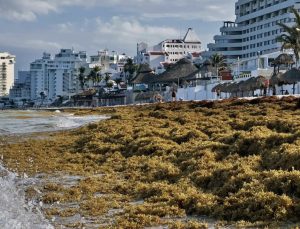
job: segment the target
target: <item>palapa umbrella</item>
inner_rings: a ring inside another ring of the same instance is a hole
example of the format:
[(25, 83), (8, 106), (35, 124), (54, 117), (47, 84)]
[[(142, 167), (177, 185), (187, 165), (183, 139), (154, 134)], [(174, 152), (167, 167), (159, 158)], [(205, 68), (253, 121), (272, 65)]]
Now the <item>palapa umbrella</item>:
[(278, 65), (276, 66), (283, 64), (294, 64), (294, 61), (292, 55), (287, 54), (283, 53), (284, 54), (280, 54), (274, 61), (273, 64)]
[(272, 91), (273, 95), (276, 95), (276, 85), (280, 85), (281, 84), (282, 86), (283, 81), (282, 77), (283, 73), (279, 72), (280, 73), (274, 73), (271, 77), (269, 81), (269, 86), (272, 87)]
[(282, 75), (282, 79), (284, 83), (289, 84), (291, 84), (296, 83), (300, 81), (300, 70), (295, 68), (291, 68), (293, 69), (289, 70)]
[(215, 92), (222, 89), (220, 88), (224, 85), (222, 84), (218, 84), (212, 88), (211, 92)]
[(245, 87), (248, 87), (249, 89), (250, 90), (254, 90), (252, 91), (259, 89), (265, 88), (267, 83), (267, 79), (263, 76), (259, 76), (257, 77), (253, 77), (249, 79), (245, 82)]
[(239, 88), (238, 87), (238, 83), (236, 82), (234, 82), (232, 83), (226, 87), (227, 92), (232, 93), (237, 93)]
[(300, 70), (295, 68), (291, 68), (293, 69), (287, 71), (287, 72), (282, 75), (282, 79), (284, 83), (289, 84), (293, 84), (293, 94), (295, 94), (295, 84), (300, 81)]
[(280, 72), (279, 73), (273, 74), (270, 79), (269, 82), (270, 86), (273, 86), (274, 88), (274, 86), (279, 84), (283, 82), (282, 75), (284, 74)]
[(231, 84), (233, 83), (228, 82), (226, 83), (221, 84), (220, 88), (220, 92), (227, 93), (228, 93), (227, 87)]
[(245, 96), (243, 95), (245, 91), (248, 91), (247, 84), (246, 86), (246, 81), (240, 81), (237, 86), (238, 87), (238, 91), (239, 91), (242, 93), (242, 97)]

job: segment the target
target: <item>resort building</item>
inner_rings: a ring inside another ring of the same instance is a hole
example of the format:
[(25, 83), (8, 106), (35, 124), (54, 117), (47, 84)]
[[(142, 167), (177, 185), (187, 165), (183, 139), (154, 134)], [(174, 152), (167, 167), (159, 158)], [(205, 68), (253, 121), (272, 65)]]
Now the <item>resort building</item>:
[(30, 64), (31, 87), (31, 100), (35, 100), (39, 98), (41, 93), (45, 93), (48, 89), (48, 80), (47, 75), (48, 77), (47, 69), (48, 63), (51, 59), (51, 55), (48, 53), (43, 53), (43, 57), (40, 59), (35, 60), (35, 61)]
[(98, 66), (101, 68), (101, 74), (110, 73), (112, 76), (112, 78), (116, 78), (121, 77), (121, 75), (125, 73), (123, 73), (125, 64), (130, 57), (125, 54), (126, 53), (120, 54), (116, 53), (118, 52), (112, 51), (110, 54), (109, 50), (105, 49), (106, 50), (98, 51), (97, 55), (90, 56), (90, 63), (88, 64), (88, 68), (92, 69), (93, 67)]
[(31, 98), (31, 78), (30, 71), (19, 71), (18, 74), (18, 76), (14, 83), (13, 87), (10, 89), (9, 96), (10, 99), (15, 101), (19, 101), (30, 100)]
[(12, 55), (6, 52), (0, 52), (0, 97), (5, 96), (7, 96), (9, 93), (10, 88), (13, 86), (14, 78), (14, 72), (15, 56)]
[(78, 77), (79, 73), (78, 69), (87, 63), (87, 57), (86, 52), (82, 51), (76, 53), (71, 49), (61, 49), (60, 53), (56, 54), (54, 59), (49, 61), (48, 62), (47, 71), (48, 69), (48, 92), (47, 94), (49, 99), (55, 99), (59, 96), (66, 96), (70, 97), (72, 95), (76, 94), (79, 90), (79, 84)]
[[(221, 35), (216, 35), (214, 38), (215, 42), (207, 45), (209, 50), (206, 56), (209, 56), (215, 53), (220, 53), (224, 55), (229, 64), (239, 61), (240, 68), (243, 70), (250, 70), (254, 68), (264, 67), (268, 68), (271, 62), (267, 60), (270, 54), (273, 59), (273, 54), (279, 51), (282, 45), (276, 41), (276, 38), (285, 31), (276, 24), (279, 22), (291, 25), (295, 22), (294, 14), (289, 11), (292, 8), (300, 9), (300, 3), (296, 0), (238, 0), (235, 5), (236, 20), (234, 22), (226, 21), (220, 29)], [(264, 64), (258, 67), (258, 63), (262, 63)]]
[(79, 88), (78, 76), (79, 72), (78, 69), (82, 66), (87, 65), (87, 57), (86, 52), (81, 51), (77, 53), (70, 49), (61, 49), (59, 53), (52, 59), (50, 54), (44, 53), (42, 58), (35, 61), (30, 64), (31, 84), (31, 99), (34, 100), (40, 99), (43, 92), (49, 102), (53, 101), (59, 96), (70, 96), (78, 92)]
[(183, 39), (167, 39), (154, 46), (150, 47), (145, 43), (141, 43), (137, 44), (137, 51), (136, 62), (139, 64), (148, 64), (156, 73), (160, 73), (163, 71), (165, 64), (171, 64), (175, 63), (181, 59), (186, 57), (197, 56), (202, 51), (201, 46), (201, 42), (194, 30), (191, 28), (189, 28)]

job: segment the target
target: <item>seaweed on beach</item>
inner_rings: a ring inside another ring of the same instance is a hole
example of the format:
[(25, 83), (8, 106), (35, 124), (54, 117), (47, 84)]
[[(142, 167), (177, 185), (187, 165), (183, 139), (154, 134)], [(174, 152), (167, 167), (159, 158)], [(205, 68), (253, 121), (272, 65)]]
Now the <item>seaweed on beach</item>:
[[(49, 183), (43, 187), (40, 198), (45, 203), (54, 205), (46, 210), (48, 218), (57, 215), (68, 216), (76, 213), (86, 217), (91, 216), (101, 220), (109, 228), (139, 228), (169, 224), (169, 228), (208, 228), (209, 218), (226, 224), (235, 224), (239, 227), (253, 226), (280, 225), (295, 225), (300, 222), (300, 116), (298, 99), (291, 97), (280, 99), (272, 97), (250, 101), (234, 99), (214, 102), (182, 102), (112, 108), (98, 108), (90, 111), (95, 114), (111, 114), (111, 119), (88, 125), (77, 130), (56, 133), (41, 139), (27, 139), (9, 144), (1, 144), (0, 153), (3, 157), (4, 164), (11, 170), (35, 176), (39, 174), (55, 174), (59, 178), (63, 173), (81, 176), (81, 180), (71, 185), (61, 187), (58, 179), (57, 184)], [(77, 208), (64, 211), (55, 205), (57, 201), (64, 203), (78, 203)], [(29, 197), (38, 195), (29, 189)], [(87, 110), (80, 114), (89, 114)], [(206, 216), (207, 222), (202, 218)]]

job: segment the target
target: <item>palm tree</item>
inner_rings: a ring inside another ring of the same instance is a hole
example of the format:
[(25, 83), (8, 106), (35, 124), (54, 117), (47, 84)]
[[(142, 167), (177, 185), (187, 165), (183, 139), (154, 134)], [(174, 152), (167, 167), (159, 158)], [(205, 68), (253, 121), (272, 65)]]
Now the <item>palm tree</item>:
[(101, 70), (102, 69), (98, 66), (95, 66), (91, 71), (88, 77), (89, 77), (90, 80), (92, 80), (93, 84), (94, 87), (96, 82), (100, 82), (100, 74), (99, 74)]
[(45, 92), (40, 92), (41, 102), (41, 107), (43, 105), (44, 101), (47, 96), (46, 96)]
[(110, 73), (106, 72), (105, 75), (104, 79), (106, 83), (111, 79)]
[(134, 64), (133, 60), (129, 58), (128, 57), (126, 64), (124, 66), (124, 72), (127, 73), (128, 73), (128, 80), (132, 79), (134, 75), (134, 74), (137, 70), (138, 69), (138, 65)]
[(212, 62), (212, 66), (216, 68), (217, 76), (219, 76), (219, 70), (224, 69), (225, 65), (226, 67), (226, 62), (224, 61), (226, 61), (223, 55), (218, 53), (213, 54), (210, 58), (211, 62)]
[(296, 22), (295, 25), (294, 25), (290, 27), (287, 25), (283, 23), (277, 23), (284, 31), (285, 33), (278, 36), (276, 40), (279, 42), (283, 43), (282, 44), (281, 50), (288, 49), (292, 49), (294, 53), (296, 61), (296, 67), (300, 58), (299, 54), (300, 50), (300, 42), (299, 38), (300, 34), (300, 16), (298, 12), (295, 8), (292, 8), (291, 10), (294, 14), (296, 19), (295, 22)]
[(83, 91), (84, 87), (85, 81), (86, 77), (85, 79), (85, 74), (84, 74), (86, 69), (84, 67), (80, 67), (79, 70), (79, 80), (80, 86)]

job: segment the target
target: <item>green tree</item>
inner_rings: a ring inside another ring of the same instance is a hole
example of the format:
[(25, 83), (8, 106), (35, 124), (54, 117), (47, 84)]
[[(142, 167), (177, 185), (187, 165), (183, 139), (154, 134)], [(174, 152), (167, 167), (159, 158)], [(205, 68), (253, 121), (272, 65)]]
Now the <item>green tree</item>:
[(277, 23), (284, 31), (285, 33), (278, 36), (276, 40), (282, 44), (281, 49), (281, 50), (288, 49), (292, 49), (294, 53), (296, 61), (296, 66), (300, 58), (299, 54), (300, 48), (300, 42), (299, 38), (300, 34), (300, 16), (297, 10), (293, 8), (291, 10), (295, 16), (296, 20), (294, 25), (293, 26), (289, 26), (283, 23)]
[(218, 53), (213, 54), (210, 58), (211, 62), (212, 62), (212, 65), (216, 70), (218, 76), (221, 69), (222, 71), (226, 66), (226, 61), (223, 55)]
[(110, 91), (111, 89), (114, 85), (114, 81), (113, 80), (109, 80), (106, 82), (106, 86), (107, 86)]
[(80, 67), (79, 70), (79, 80), (80, 86), (82, 90), (84, 89), (85, 79), (86, 81), (85, 70), (87, 70), (83, 67)]
[(99, 66), (95, 66), (91, 71), (89, 75), (88, 74), (89, 81), (90, 79), (93, 83), (93, 87), (95, 84), (95, 83), (99, 83), (101, 79), (100, 74), (101, 68)]

